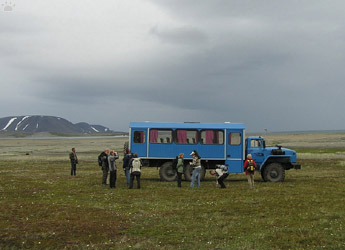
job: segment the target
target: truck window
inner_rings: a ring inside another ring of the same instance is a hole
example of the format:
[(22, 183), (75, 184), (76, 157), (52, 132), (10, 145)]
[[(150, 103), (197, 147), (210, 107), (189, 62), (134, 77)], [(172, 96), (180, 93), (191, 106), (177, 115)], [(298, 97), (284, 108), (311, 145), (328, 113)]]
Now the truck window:
[(229, 136), (228, 141), (229, 145), (240, 145), (241, 143), (241, 133), (229, 133)]
[(189, 130), (177, 129), (176, 131), (176, 135), (175, 140), (176, 144), (197, 144), (198, 142), (198, 130)]
[(262, 147), (262, 145), (261, 140), (251, 140), (251, 147)]
[(135, 131), (134, 134), (133, 138), (133, 142), (137, 144), (141, 144), (145, 143), (145, 132), (143, 131)]
[(206, 144), (210, 145), (214, 144), (218, 145), (220, 144), (224, 144), (224, 132), (221, 130), (202, 130), (201, 133), (201, 140), (200, 138), (201, 144)]
[(150, 140), (149, 138), (150, 143), (164, 144), (168, 144), (172, 143), (172, 130), (155, 129), (151, 129), (150, 132)]

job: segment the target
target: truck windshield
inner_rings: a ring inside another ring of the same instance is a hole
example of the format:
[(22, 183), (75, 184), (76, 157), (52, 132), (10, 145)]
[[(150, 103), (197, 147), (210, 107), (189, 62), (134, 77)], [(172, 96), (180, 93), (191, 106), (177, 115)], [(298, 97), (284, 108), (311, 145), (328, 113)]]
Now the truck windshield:
[(260, 140), (251, 140), (251, 147), (262, 147), (262, 141)]

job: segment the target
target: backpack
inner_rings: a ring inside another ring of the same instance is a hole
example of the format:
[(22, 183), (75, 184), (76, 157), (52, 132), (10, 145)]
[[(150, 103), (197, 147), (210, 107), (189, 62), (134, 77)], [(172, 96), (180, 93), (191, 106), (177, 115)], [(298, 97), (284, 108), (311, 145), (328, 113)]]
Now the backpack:
[(141, 172), (141, 159), (139, 158), (133, 158), (132, 165), (132, 171), (130, 172)]
[(248, 167), (247, 168), (249, 172), (254, 172), (255, 168), (253, 162), (253, 160), (248, 160)]
[(227, 171), (228, 170), (228, 166), (226, 165), (217, 165), (218, 168), (224, 171)]
[(102, 166), (102, 156), (106, 153), (102, 152), (98, 157), (98, 165), (101, 166)]
[(125, 169), (129, 169), (129, 165), (130, 161), (133, 157), (133, 155), (131, 154), (127, 154), (124, 156), (123, 163), (123, 168)]

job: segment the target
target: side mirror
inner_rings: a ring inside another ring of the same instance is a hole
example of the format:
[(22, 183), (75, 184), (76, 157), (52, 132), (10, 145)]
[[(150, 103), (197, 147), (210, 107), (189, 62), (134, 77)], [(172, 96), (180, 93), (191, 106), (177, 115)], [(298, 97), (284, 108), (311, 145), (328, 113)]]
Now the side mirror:
[(266, 144), (264, 139), (263, 142), (263, 148), (266, 148)]

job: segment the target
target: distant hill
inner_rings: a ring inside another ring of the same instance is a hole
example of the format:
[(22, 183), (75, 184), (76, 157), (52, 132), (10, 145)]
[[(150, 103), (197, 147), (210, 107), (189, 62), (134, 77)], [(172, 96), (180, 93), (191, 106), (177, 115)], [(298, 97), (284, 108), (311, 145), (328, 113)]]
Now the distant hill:
[(108, 128), (100, 125), (91, 125), (87, 123), (83, 122), (78, 123), (74, 124), (71, 122), (63, 118), (51, 116), (36, 116), (16, 116), (10, 117), (0, 118), (0, 133), (8, 132), (29, 133), (34, 133), (47, 132), (67, 134), (88, 134), (107, 133), (111, 133), (115, 132)]

